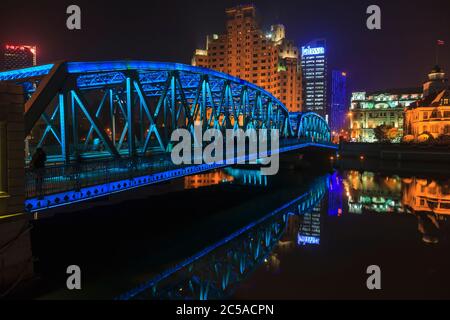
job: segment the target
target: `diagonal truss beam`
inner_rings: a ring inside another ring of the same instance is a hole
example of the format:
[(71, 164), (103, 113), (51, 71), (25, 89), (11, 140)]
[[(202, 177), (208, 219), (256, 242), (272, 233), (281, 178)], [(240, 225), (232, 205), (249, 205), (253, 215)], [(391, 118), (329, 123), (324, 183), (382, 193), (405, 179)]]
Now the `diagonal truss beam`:
[(63, 60), (54, 64), (49, 74), (44, 77), (40, 83), (36, 91), (25, 104), (25, 137), (29, 135), (32, 129), (50, 103), (58, 94), (63, 87), (67, 76), (66, 64)]
[(71, 90), (71, 94), (74, 99), (87, 118), (90, 122), (96, 132), (110, 153), (118, 158), (120, 156), (117, 150), (114, 145), (105, 132), (96, 117), (89, 111), (87, 102), (84, 98), (80, 93), (78, 89), (74, 89), (76, 90)]

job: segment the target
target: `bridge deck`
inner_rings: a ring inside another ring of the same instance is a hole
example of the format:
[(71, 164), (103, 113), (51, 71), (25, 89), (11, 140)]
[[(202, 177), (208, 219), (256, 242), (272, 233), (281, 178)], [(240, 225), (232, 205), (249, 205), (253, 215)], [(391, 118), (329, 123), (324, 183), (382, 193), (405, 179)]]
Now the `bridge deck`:
[[(157, 154), (151, 157), (142, 157), (134, 159), (109, 159), (101, 161), (87, 162), (81, 164), (49, 166), (39, 178), (32, 170), (27, 172), (26, 202), (25, 204), (26, 210), (30, 212), (39, 211), (59, 206), (67, 205), (124, 191), (190, 175), (199, 173), (231, 165), (224, 162), (220, 163), (185, 165), (174, 165), (170, 158), (170, 154)], [(309, 147), (315, 147), (337, 149), (336, 145), (295, 140), (284, 142), (276, 153), (282, 153)], [(257, 154), (251, 154), (241, 158), (234, 158), (234, 162), (257, 160)]]

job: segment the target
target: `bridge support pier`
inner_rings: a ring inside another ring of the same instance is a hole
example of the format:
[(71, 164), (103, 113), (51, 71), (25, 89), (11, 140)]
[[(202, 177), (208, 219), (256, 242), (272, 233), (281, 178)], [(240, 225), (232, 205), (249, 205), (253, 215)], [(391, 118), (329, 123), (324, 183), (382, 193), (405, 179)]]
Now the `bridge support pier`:
[(33, 273), (33, 265), (31, 248), (29, 216), (24, 214), (25, 189), (24, 184), (25, 179), (24, 160), (25, 145), (24, 140), (24, 107), (22, 87), (10, 84), (0, 83), (0, 299), (8, 294), (22, 281), (30, 278)]

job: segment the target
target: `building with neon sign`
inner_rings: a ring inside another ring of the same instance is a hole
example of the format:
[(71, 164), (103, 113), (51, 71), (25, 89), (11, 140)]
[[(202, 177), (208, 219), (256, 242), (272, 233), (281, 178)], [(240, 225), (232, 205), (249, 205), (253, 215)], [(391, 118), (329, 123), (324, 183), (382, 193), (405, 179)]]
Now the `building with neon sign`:
[(301, 67), (299, 57), (299, 51), (292, 41), (287, 40), (285, 27), (279, 24), (271, 26), (270, 30), (266, 32), (262, 31), (257, 22), (255, 5), (241, 5), (226, 10), (227, 19), (226, 26), (226, 32), (221, 34), (215, 34), (207, 36), (205, 48), (195, 50), (191, 65), (213, 69), (227, 73), (255, 84), (267, 90), (284, 103), (290, 112), (302, 112), (302, 90)]
[(328, 77), (327, 72), (326, 41), (322, 39), (312, 41), (301, 48), (301, 61), (303, 77), (303, 109), (306, 111), (312, 111), (317, 113), (329, 121), (329, 114), (327, 98), (327, 85)]
[(24, 45), (11, 45), (7, 44), (2, 47), (0, 51), (0, 70), (4, 70), (19, 69), (34, 66), (37, 64), (37, 50), (36, 46)]

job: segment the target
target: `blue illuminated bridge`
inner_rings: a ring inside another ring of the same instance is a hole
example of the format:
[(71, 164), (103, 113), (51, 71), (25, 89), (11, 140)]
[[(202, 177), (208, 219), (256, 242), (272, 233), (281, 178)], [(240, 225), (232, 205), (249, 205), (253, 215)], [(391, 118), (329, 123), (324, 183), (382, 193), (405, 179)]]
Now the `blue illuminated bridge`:
[[(142, 61), (70, 62), (65, 61), (23, 69), (0, 72), (0, 80), (23, 85), (25, 97), (25, 115), (26, 210), (32, 212), (78, 202), (230, 165), (218, 162), (186, 165), (174, 165), (170, 158), (170, 152), (173, 146), (171, 135), (175, 129), (188, 129), (194, 136), (194, 127), (200, 125), (202, 132), (212, 128), (223, 131), (227, 129), (241, 130), (256, 129), (279, 130), (280, 142), (277, 152), (282, 153), (309, 147), (324, 149), (337, 149), (330, 141), (330, 130), (324, 119), (314, 113), (303, 113), (291, 117), (285, 106), (270, 93), (250, 83), (226, 74), (203, 68), (174, 63), (165, 63)], [(39, 146), (48, 154), (45, 171), (38, 173), (28, 168), (32, 156)]]

